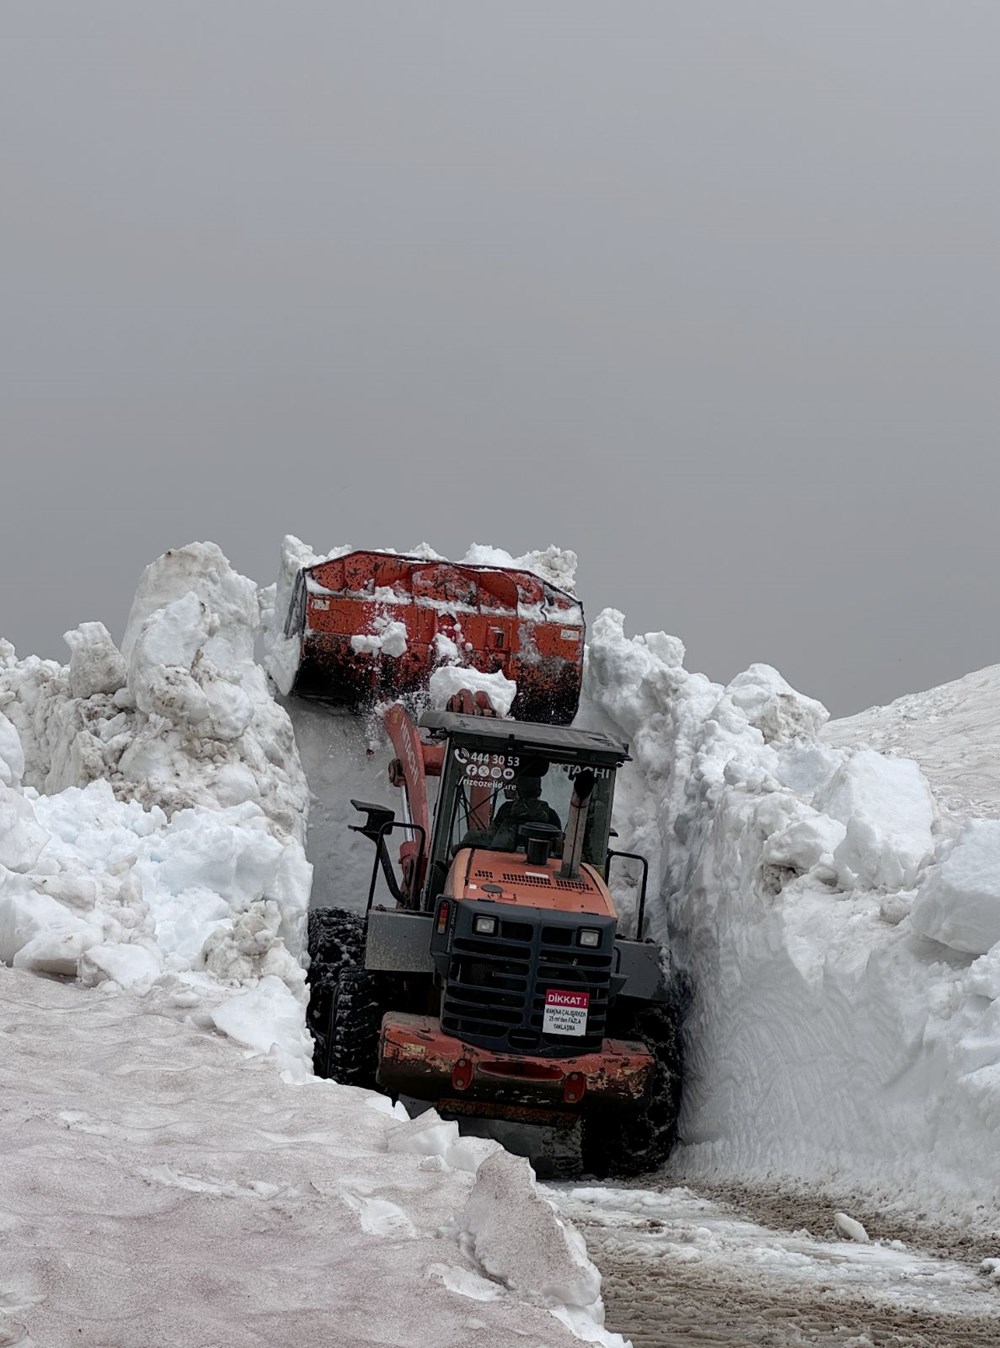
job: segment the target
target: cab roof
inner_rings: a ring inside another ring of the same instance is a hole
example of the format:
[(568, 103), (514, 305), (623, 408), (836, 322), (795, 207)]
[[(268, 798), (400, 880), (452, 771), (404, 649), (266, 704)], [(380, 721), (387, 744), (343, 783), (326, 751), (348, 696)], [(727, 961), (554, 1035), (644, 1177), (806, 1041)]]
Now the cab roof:
[(603, 765), (618, 765), (629, 760), (628, 747), (623, 742), (601, 732), (530, 722), (522, 722), (443, 711), (429, 710), (420, 717), (419, 725), (430, 732), (433, 738), (446, 738), (464, 742), (489, 743), (498, 749), (515, 745), (549, 754), (564, 754), (583, 757)]

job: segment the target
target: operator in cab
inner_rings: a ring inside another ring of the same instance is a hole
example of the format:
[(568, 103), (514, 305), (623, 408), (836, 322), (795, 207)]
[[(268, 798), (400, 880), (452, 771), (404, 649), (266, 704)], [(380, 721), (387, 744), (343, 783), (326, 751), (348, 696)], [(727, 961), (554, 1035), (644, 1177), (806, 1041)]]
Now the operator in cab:
[(563, 824), (558, 814), (542, 797), (542, 783), (540, 777), (526, 775), (517, 778), (514, 799), (505, 801), (495, 815), (490, 832), (490, 840), (487, 845), (499, 850), (510, 851), (516, 848), (518, 828), (524, 824), (539, 823), (548, 825), (562, 832)]
[[(498, 808), (492, 821), (487, 828), (469, 830), (455, 849), (472, 846), (494, 849), (500, 851), (515, 851), (519, 845), (518, 832), (526, 824), (544, 824), (562, 834), (563, 824), (559, 814), (542, 797), (542, 781), (540, 776), (525, 774), (518, 777), (513, 785), (513, 795)], [(523, 834), (520, 843), (523, 847)]]

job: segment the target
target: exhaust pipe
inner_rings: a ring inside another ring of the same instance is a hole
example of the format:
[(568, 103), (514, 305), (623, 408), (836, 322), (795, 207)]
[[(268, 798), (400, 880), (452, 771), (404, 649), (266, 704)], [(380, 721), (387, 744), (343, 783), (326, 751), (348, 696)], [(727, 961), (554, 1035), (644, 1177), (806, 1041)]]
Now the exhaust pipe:
[(575, 879), (579, 876), (590, 796), (596, 781), (593, 771), (586, 769), (577, 776), (574, 782), (574, 790), (570, 805), (563, 852), (563, 865), (557, 874), (561, 879)]

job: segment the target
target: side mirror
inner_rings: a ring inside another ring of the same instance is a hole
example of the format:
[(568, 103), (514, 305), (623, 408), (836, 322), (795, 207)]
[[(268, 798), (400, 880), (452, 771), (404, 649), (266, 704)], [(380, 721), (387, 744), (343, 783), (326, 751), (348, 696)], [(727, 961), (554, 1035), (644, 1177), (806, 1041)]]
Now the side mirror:
[(387, 806), (357, 800), (352, 798), (351, 803), (354, 808), (367, 816), (363, 824), (349, 826), (352, 831), (357, 831), (377, 844), (382, 837), (390, 830), (395, 820), (395, 812)]

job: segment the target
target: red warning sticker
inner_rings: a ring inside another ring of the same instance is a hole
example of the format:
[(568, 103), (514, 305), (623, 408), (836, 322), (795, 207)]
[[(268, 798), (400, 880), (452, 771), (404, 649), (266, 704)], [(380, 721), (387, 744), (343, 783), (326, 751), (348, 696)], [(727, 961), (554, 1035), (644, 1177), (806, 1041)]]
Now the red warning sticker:
[(583, 1036), (586, 1032), (590, 993), (585, 991), (549, 989), (546, 993), (543, 1020), (543, 1033), (568, 1036)]

